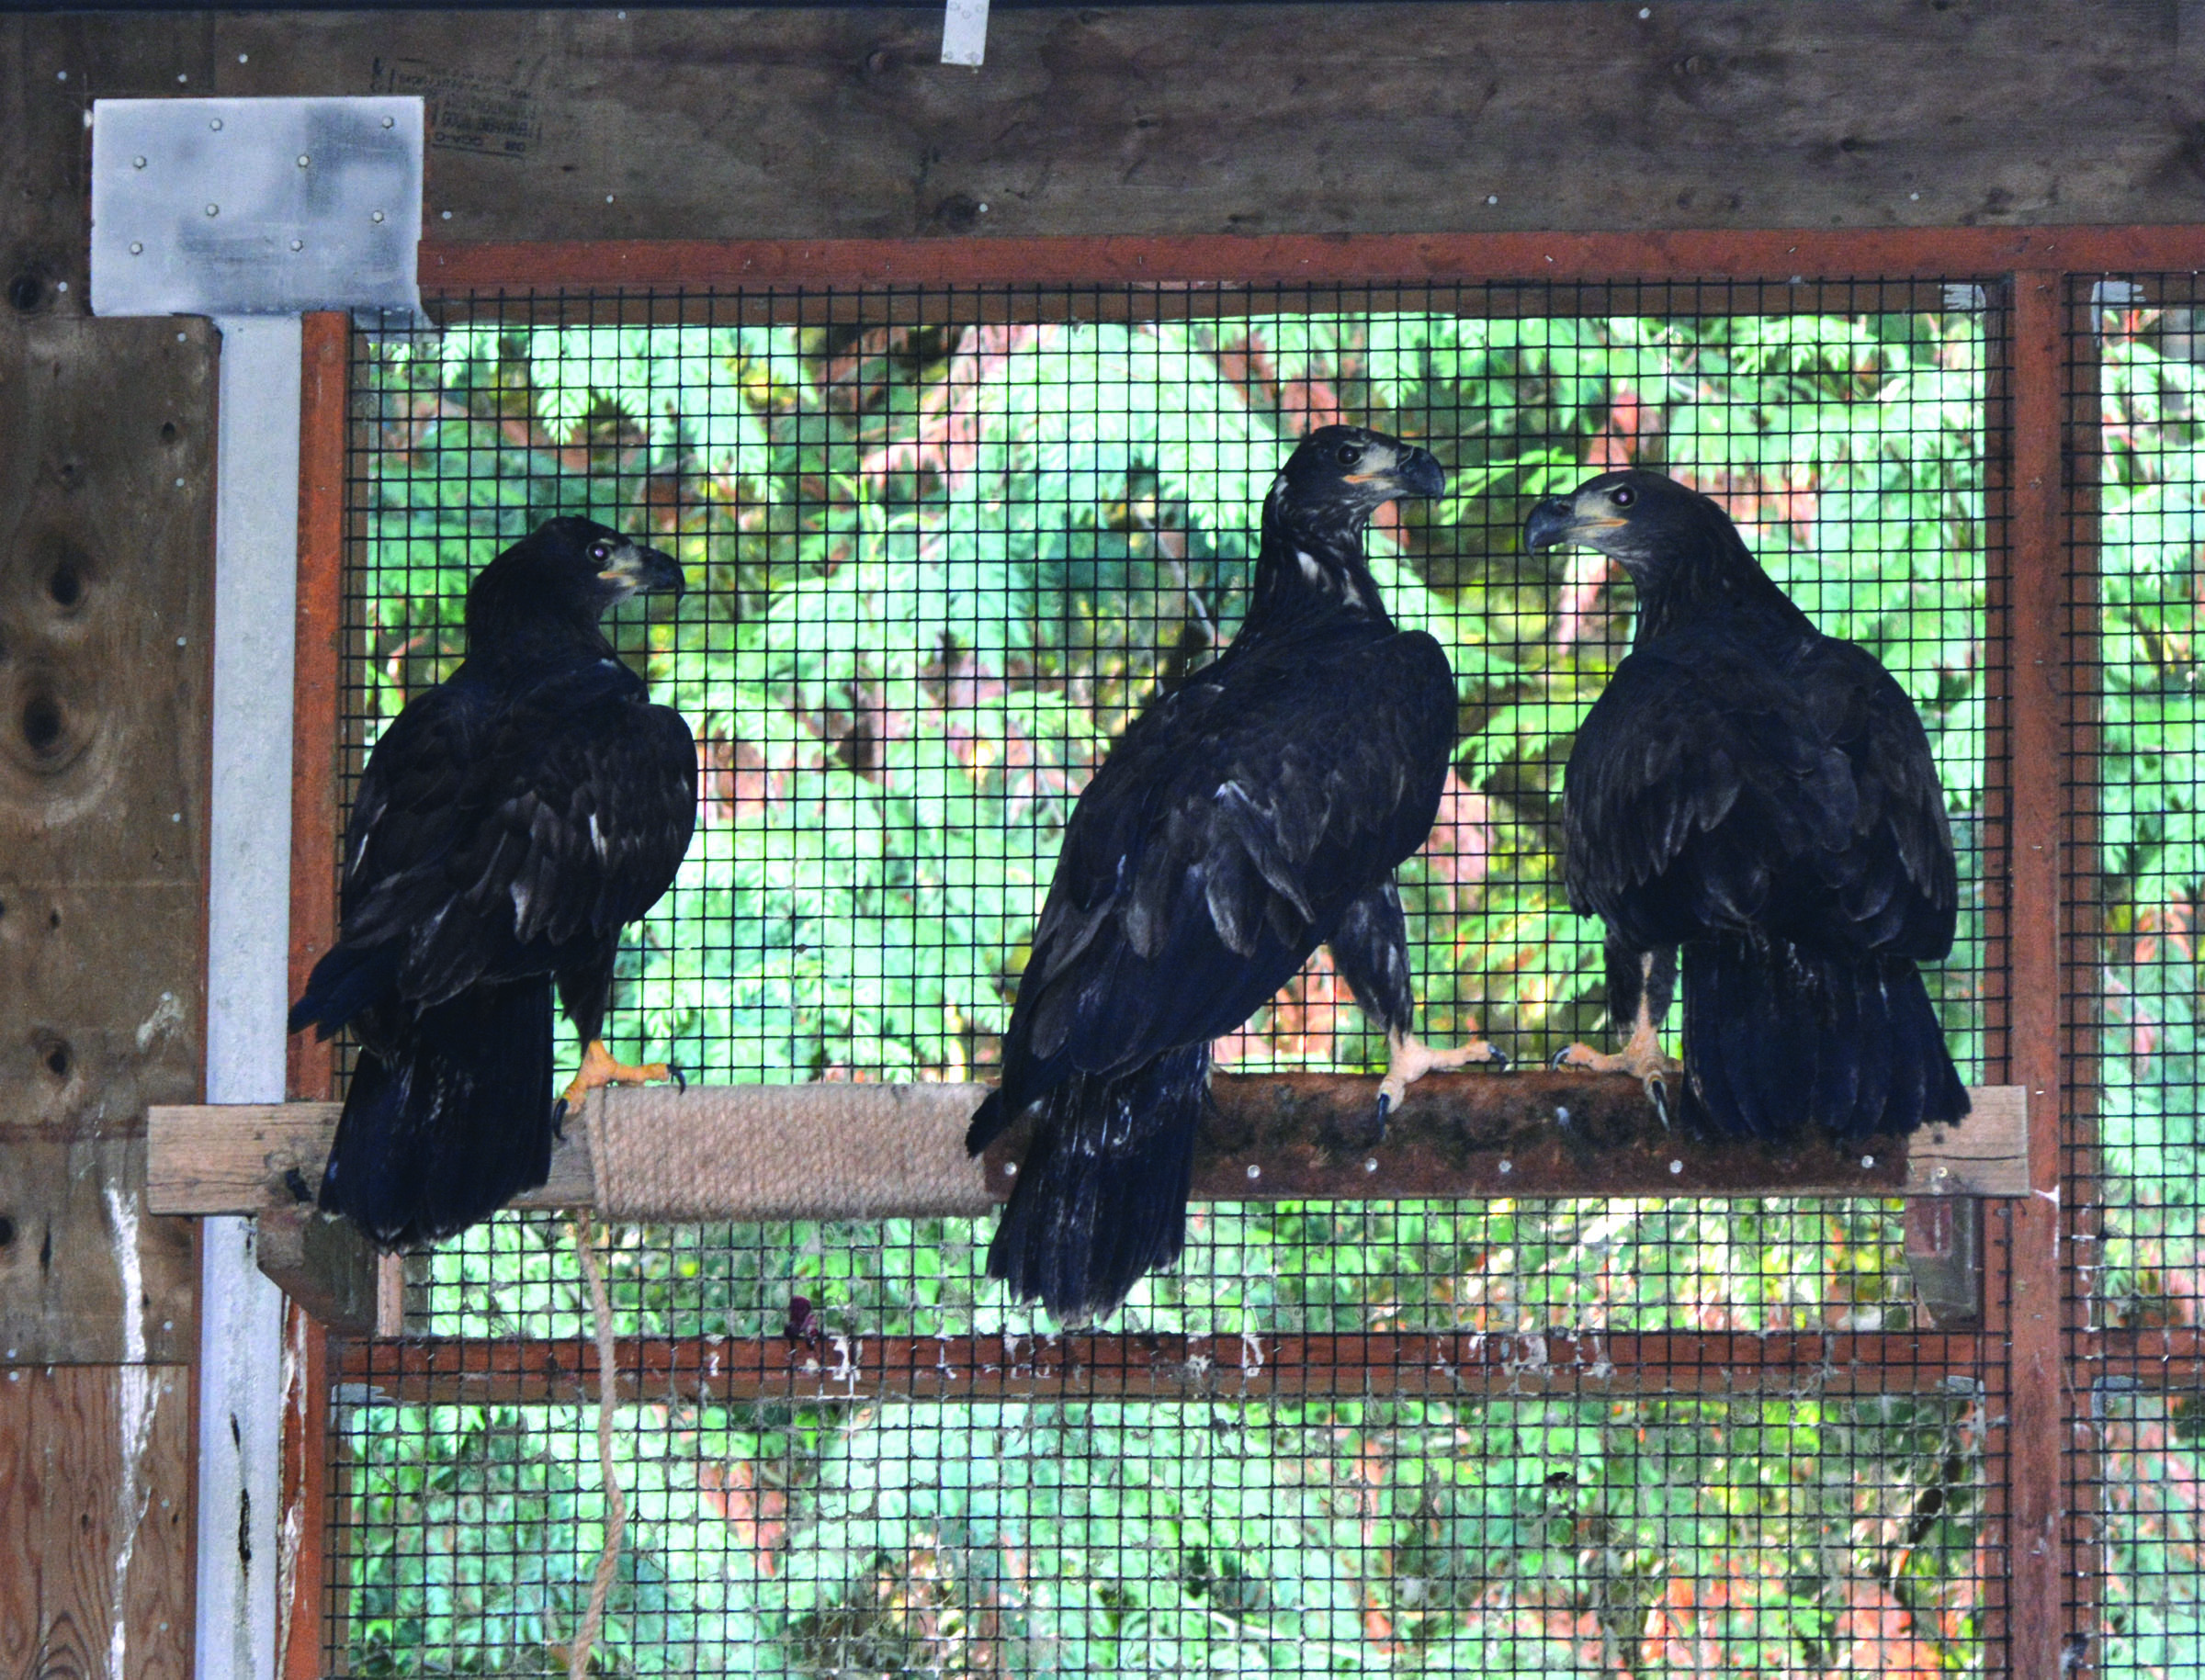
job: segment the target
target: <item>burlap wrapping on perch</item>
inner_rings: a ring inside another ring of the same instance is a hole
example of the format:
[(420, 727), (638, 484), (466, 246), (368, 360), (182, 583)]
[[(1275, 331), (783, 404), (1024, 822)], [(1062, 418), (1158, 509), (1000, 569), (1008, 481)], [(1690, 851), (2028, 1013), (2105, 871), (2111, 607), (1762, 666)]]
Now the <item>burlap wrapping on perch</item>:
[(584, 1112), (599, 1214), (609, 1219), (673, 1221), (871, 1218), (985, 1213), (991, 1208), (981, 1164), (967, 1156), (963, 1135), (988, 1087), (978, 1084), (881, 1084), (823, 1082), (798, 1087), (645, 1088), (602, 1090), (592, 1095)]

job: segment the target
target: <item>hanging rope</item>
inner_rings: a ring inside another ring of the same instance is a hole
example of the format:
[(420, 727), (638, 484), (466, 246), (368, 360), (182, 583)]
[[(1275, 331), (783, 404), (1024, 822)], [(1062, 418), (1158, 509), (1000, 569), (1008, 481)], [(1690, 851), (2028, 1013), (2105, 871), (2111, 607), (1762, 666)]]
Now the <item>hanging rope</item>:
[(598, 1365), (597, 1438), (605, 1510), (605, 1538), (582, 1625), (569, 1651), (569, 1680), (584, 1680), (624, 1544), (626, 1504), (614, 1463), (613, 1431), (616, 1392), (616, 1350), (609, 1299), (595, 1245), (593, 1219), (586, 1212), (570, 1223), (570, 1231), (587, 1286), (594, 1316)]

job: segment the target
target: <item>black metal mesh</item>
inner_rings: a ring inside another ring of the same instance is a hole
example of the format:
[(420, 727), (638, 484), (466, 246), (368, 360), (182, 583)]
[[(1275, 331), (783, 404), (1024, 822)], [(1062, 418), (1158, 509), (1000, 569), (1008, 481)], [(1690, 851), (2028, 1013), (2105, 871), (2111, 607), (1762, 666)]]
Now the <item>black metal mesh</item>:
[[(1764, 563), (1824, 628), (1870, 645), (1922, 705), (1951, 800), (1964, 888), (1961, 944), (1930, 980), (1964, 1077), (1979, 1083), (2005, 1016), (1982, 885), (2003, 845), (1984, 608), (2005, 539), (1984, 507), (1998, 339), (1976, 286), (1441, 287), (1251, 295), (993, 291), (446, 299), (443, 328), (357, 333), (347, 739), (362, 750), (401, 703), (453, 664), (466, 576), (549, 513), (582, 511), (653, 537), (689, 568), (691, 595), (618, 624), (615, 638), (696, 728), (707, 770), (698, 840), (674, 890), (625, 946), (608, 1040), (712, 1081), (986, 1078), (1066, 812), (1114, 735), (1159, 686), (1212, 655), (1236, 626), (1260, 495), (1297, 434), (1339, 418), (1418, 437), (1451, 468), (1453, 493), (1374, 532), (1375, 571), (1396, 617), (1440, 636), (1461, 681), (1464, 736), (1433, 843), (1404, 873), (1426, 1037), (1487, 1032), (1520, 1060), (1603, 1033), (1597, 937), (1558, 890), (1558, 793), (1571, 732), (1628, 643), (1629, 586), (1578, 554), (1525, 556), (1516, 536), (1531, 501), (1611, 464), (1657, 465), (1724, 499)], [(1759, 1199), (1199, 1206), (1183, 1265), (1137, 1290), (1112, 1331), (1222, 1338), (1194, 1364), (1067, 1363), (982, 1275), (987, 1221), (621, 1228), (608, 1257), (615, 1308), (640, 1373), (617, 1434), (636, 1515), (599, 1667), (699, 1674), (1999, 1672), (2004, 1413), (1988, 1337), (1925, 1336), (1893, 1202)], [(351, 1349), (332, 1426), (331, 1663), (355, 1673), (537, 1672), (574, 1630), (599, 1537), (595, 1442), (567, 1359), (587, 1331), (573, 1260), (555, 1223), (507, 1215), (410, 1264), (405, 1342)], [(1322, 959), (1220, 1051), (1227, 1066), (1362, 1070), (1382, 1055)], [(1498, 1374), (1458, 1368), (1408, 1337), (1513, 1338)], [(2003, 1323), (2003, 1219), (1992, 1218), (1992, 1326)], [(496, 1379), (457, 1377), (464, 1340)]]
[(2077, 805), (2095, 820), (2095, 846), (2077, 849), (2068, 895), (2078, 915), (2068, 1004), (2084, 1076), (2068, 1140), (2076, 1203), (2078, 1315), (2094, 1334), (2089, 1403), (2098, 1454), (2081, 1460), (2076, 1507), (2096, 1517), (2107, 1673), (2205, 1674), (2205, 1615), (2200, 1615), (2200, 1373), (2195, 1337), (2205, 1285), (2205, 1170), (2199, 1164), (2199, 984), (2194, 913), (2205, 885), (2205, 846), (2200, 846), (2199, 667), (2193, 647), (2205, 592), (2199, 545), (2205, 540), (2205, 318), (2197, 279), (2188, 275), (2083, 278), (2070, 355), (2100, 445), (2077, 490), (2096, 502), (2095, 542), (2075, 554), (2075, 598), (2095, 604), (2095, 637), (2074, 692), (2092, 706), (2089, 755), (2076, 761)]

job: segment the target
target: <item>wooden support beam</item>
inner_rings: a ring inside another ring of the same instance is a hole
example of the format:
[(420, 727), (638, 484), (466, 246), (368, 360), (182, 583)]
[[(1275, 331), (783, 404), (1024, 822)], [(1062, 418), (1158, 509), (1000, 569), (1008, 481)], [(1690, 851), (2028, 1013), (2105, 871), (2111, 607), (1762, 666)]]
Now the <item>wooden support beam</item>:
[[(1943, 1390), (1951, 1377), (1976, 1378), (1989, 1351), (1984, 1337), (1939, 1334), (1557, 1333), (1543, 1334), (1231, 1336), (908, 1336), (622, 1341), (616, 1358), (622, 1398), (631, 1401), (1086, 1399), (1232, 1399), (1558, 1394), (1920, 1393)], [(594, 1404), (597, 1355), (589, 1338), (531, 1341), (436, 1338), (342, 1345), (332, 1360), (346, 1403)]]
[(2011, 568), (2003, 612), (2011, 682), (2007, 702), (2010, 813), (2005, 908), (2009, 1076), (2025, 1084), (2032, 1111), (2046, 1117), (2030, 1140), (2030, 1190), (2012, 1211), (2007, 1262), (2010, 1300), (2007, 1420), (2002, 1446), (2012, 1467), (2007, 1542), (2012, 1673), (2052, 1675), (2067, 1670), (2075, 1639), (2088, 1638), (2071, 1619), (2072, 1535), (2068, 1508), (2069, 1430), (2078, 1409), (2061, 1347), (2067, 1310), (2062, 1257), (2063, 1189), (2060, 1129), (2068, 1071), (2062, 1033), (2063, 883), (2070, 687), (2067, 445), (2070, 438), (2066, 361), (2072, 316), (2065, 274), (2047, 270), (2017, 273), (2012, 279), (2010, 395), (2006, 406), (2013, 476), (2007, 491)]
[(1984, 1213), (1982, 1200), (1970, 1196), (1910, 1198), (1905, 1212), (1905, 1258), (1917, 1291), (1936, 1326), (1949, 1331), (1980, 1327), (1984, 1310), (1984, 1279), (1983, 1234)]
[(322, 1214), (311, 1204), (260, 1208), (254, 1256), (258, 1268), (316, 1322), (343, 1336), (373, 1335), (378, 1325), (378, 1257), (372, 1246), (348, 1222)]
[(2018, 0), (1993, 7), (1864, 0), (1607, 8), (1525, 0), (1510, 6), (1039, 6), (998, 9), (983, 76), (942, 71), (939, 8), (525, 8), (500, 13), (494, 28), (468, 10), (21, 14), (0, 19), (10, 138), (0, 174), (15, 228), (9, 272), (40, 279), (40, 307), (74, 308), (83, 295), (82, 89), (107, 96), (420, 93), (429, 98), (436, 230), (474, 242), (891, 239), (936, 247), (1064, 234), (1385, 233), (1389, 231), (1816, 228), (1868, 242), (1827, 274), (1884, 273), (1879, 242), (1905, 231), (2050, 221), (2183, 223), (2198, 218), (2190, 151), (2200, 107), (2191, 21), (2170, 5), (2091, 6)]
[[(1824, 1139), (1779, 1151), (1759, 1144), (1691, 1140), (1664, 1129), (1631, 1080), (1577, 1073), (1435, 1075), (1415, 1087), (1380, 1144), (1364, 1143), (1377, 1081), (1372, 1077), (1301, 1074), (1218, 1075), (1214, 1085), (1218, 1111), (1198, 1150), (1193, 1193), (1201, 1201), (1699, 1195), (2011, 1196), (2024, 1193), (2029, 1127), (2018, 1090), (1996, 1086), (1971, 1091), (1974, 1111), (1962, 1126), (1842, 1149)], [(1025, 1140), (1016, 1131), (976, 1166), (964, 1161), (963, 1122), (983, 1092), (979, 1086), (815, 1085), (603, 1092), (592, 1102), (648, 1120), (621, 1122), (624, 1153), (718, 1163), (718, 1188), (673, 1211), (673, 1218), (865, 1217), (888, 1212), (979, 1214), (1007, 1196)], [(161, 1108), (152, 1119), (152, 1204), (157, 1211), (207, 1214), (290, 1208), (317, 1187), (338, 1111), (329, 1103)], [(519, 1208), (595, 1205), (614, 1218), (668, 1213), (665, 1206), (600, 1193), (608, 1178), (590, 1159), (592, 1124), (569, 1124), (546, 1186), (514, 1200)], [(907, 1182), (925, 1182), (924, 1192), (899, 1197), (897, 1174), (882, 1177), (882, 1144), (913, 1121), (922, 1098), (924, 1139), (904, 1133)], [(832, 1096), (832, 1113), (796, 1139), (788, 1111)], [(787, 1153), (800, 1140), (806, 1156), (793, 1187)]]

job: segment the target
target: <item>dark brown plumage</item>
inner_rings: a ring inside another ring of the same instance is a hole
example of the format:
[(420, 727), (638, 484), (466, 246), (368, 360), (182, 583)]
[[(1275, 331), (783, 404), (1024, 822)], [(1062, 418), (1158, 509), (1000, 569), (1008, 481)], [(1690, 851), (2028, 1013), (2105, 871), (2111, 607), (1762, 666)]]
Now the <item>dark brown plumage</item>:
[(1655, 1038), (1681, 976), (1686, 1115), (1718, 1133), (1784, 1140), (1812, 1126), (1848, 1139), (1959, 1118), (1968, 1108), (1917, 965), (1946, 956), (1954, 936), (1958, 896), (1953, 848), (1929, 743), (1911, 700), (1869, 652), (1821, 633), (1765, 574), (1714, 502), (1657, 473), (1634, 470), (1604, 474), (1532, 511), (1526, 546), (1582, 541), (1620, 560), (1638, 590), (1634, 647), (1580, 727), (1565, 778), (1566, 876), (1573, 907), (1606, 923), (1611, 1019), (1633, 1041), (1614, 1058), (1575, 1045), (1562, 1059), (1657, 1080), (1667, 1069)]
[(468, 658), (449, 681), (413, 699), (372, 750), (347, 827), (340, 941), (317, 965), (290, 1018), (290, 1030), (354, 1028), (362, 1046), (320, 1192), (322, 1208), (347, 1215), (381, 1246), (394, 1246), (453, 1234), (547, 1178), (554, 1132), (551, 986), (585, 1043), (597, 1049), (621, 927), (645, 913), (672, 882), (695, 825), (696, 772), (691, 732), (676, 712), (656, 705), (597, 627), (603, 611), (638, 592), (681, 590), (683, 574), (671, 558), (581, 518), (556, 518), (497, 557), (475, 579), (467, 602)]
[(976, 1154), (1028, 1109), (1039, 1110), (1033, 1142), (990, 1250), (989, 1270), (1068, 1324), (1108, 1316), (1140, 1276), (1173, 1262), (1181, 1251), (1193, 1146), (1206, 1099), (1211, 1040), (1241, 1025), (1326, 941), (1365, 1012), (1405, 1040), (1413, 1007), (1405, 927), (1392, 871), (1423, 843), (1434, 818), (1455, 735), (1455, 688), (1445, 655), (1430, 637), (1393, 627), (1363, 558), (1363, 530), (1375, 508), (1396, 496), (1440, 494), (1444, 476), (1428, 453), (1360, 428), (1326, 427), (1298, 446), (1270, 494), (1245, 626), (1220, 658), (1154, 703), (1128, 729), (1084, 792), (1070, 821), (1004, 1043), (1002, 1081), (976, 1116), (967, 1142)]

